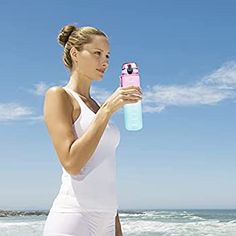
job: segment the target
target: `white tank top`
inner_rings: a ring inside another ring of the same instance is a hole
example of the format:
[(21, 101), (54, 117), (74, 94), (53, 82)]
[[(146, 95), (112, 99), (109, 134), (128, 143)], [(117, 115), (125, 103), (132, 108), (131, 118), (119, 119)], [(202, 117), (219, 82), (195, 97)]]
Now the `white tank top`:
[[(113, 211), (118, 209), (116, 178), (116, 149), (120, 141), (120, 132), (117, 126), (110, 119), (107, 125), (95, 151), (84, 167), (83, 167), (78, 175), (71, 175), (62, 167), (61, 186), (59, 192), (52, 205), (50, 211), (59, 212), (79, 212), (84, 210), (87, 211)], [(78, 138), (82, 136), (87, 130), (90, 124), (95, 118), (96, 114), (89, 108), (76, 92), (65, 86), (64, 89), (72, 95), (78, 102), (81, 108), (81, 114), (74, 123), (73, 127)]]

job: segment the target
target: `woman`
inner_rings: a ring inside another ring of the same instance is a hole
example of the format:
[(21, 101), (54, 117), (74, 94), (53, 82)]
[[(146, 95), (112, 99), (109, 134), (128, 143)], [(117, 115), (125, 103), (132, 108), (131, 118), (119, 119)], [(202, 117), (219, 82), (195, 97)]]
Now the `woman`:
[(90, 87), (92, 82), (101, 80), (109, 65), (109, 44), (107, 35), (99, 29), (92, 27), (77, 27), (73, 25), (68, 25), (62, 28), (58, 36), (59, 43), (63, 45), (64, 49), (63, 62), (70, 72), (70, 79), (66, 86), (62, 87), (57, 86), (49, 88), (45, 94), (44, 109), (44, 119), (49, 133), (63, 170), (61, 188), (51, 208), (44, 227), (43, 236), (64, 235), (77, 236), (121, 236), (122, 232), (118, 212), (118, 208), (116, 192), (116, 167), (115, 152), (120, 140), (120, 132), (116, 125), (109, 120), (115, 112), (126, 104), (135, 103), (141, 99), (141, 89), (137, 87), (118, 88), (100, 107), (90, 95)]

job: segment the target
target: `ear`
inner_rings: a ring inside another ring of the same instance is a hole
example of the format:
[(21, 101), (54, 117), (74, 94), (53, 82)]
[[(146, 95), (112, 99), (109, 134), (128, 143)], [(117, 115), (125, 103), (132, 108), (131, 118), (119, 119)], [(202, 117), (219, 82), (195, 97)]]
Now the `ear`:
[(78, 50), (74, 47), (73, 46), (70, 50), (70, 53), (71, 57), (73, 60), (74, 61), (78, 62)]

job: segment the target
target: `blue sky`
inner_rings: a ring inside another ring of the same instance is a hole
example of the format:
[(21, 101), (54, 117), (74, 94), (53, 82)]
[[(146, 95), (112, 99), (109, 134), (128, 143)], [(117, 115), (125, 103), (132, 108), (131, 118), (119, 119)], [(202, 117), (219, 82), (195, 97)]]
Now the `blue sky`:
[(91, 90), (92, 96), (99, 101), (104, 101), (119, 85), (119, 77), (122, 63), (133, 60), (139, 65), (143, 98), (143, 130), (136, 132), (125, 131), (123, 109), (113, 115), (112, 119), (120, 129), (121, 139), (117, 151), (117, 171), (118, 197), (120, 209), (142, 208), (236, 208), (235, 170), (236, 162), (236, 109), (236, 14), (236, 4), (234, 0), (164, 1), (101, 1), (97, 2), (79, 1), (12, 1), (0, 0), (0, 36), (1, 40), (0, 47), (1, 54), (0, 67), (1, 84), (0, 89), (0, 138), (1, 142), (0, 155), (0, 209), (49, 209), (59, 190), (61, 178), (61, 168), (42, 117), (44, 93), (48, 88), (55, 85), (62, 86), (68, 82), (69, 75), (62, 62), (63, 49), (57, 42), (57, 36), (63, 25), (75, 23), (79, 26), (94, 26), (100, 28), (109, 36), (111, 53), (110, 66), (102, 81), (93, 83)]

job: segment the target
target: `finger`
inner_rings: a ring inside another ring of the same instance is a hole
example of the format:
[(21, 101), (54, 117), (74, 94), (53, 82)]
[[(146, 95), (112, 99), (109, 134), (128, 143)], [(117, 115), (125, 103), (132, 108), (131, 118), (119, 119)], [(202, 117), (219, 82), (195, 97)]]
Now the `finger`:
[(123, 87), (121, 88), (128, 89), (140, 89), (140, 87), (139, 86), (129, 85), (131, 86)]
[(134, 100), (139, 99), (137, 100), (142, 99), (142, 96), (138, 94), (125, 94), (123, 95), (125, 99), (136, 99)]
[(136, 89), (133, 89), (128, 92), (132, 94), (133, 92), (133, 94), (137, 94), (141, 95), (143, 93), (141, 91)]
[(128, 86), (130, 87), (126, 87), (128, 88), (136, 90), (142, 93), (141, 88), (138, 86)]
[(140, 91), (142, 90), (136, 87), (137, 88), (128, 88), (127, 86), (127, 88), (120, 90), (125, 93), (130, 93), (134, 92), (143, 93)]
[(140, 101), (141, 100), (138, 99), (134, 100), (127, 100), (128, 103), (136, 103)]

